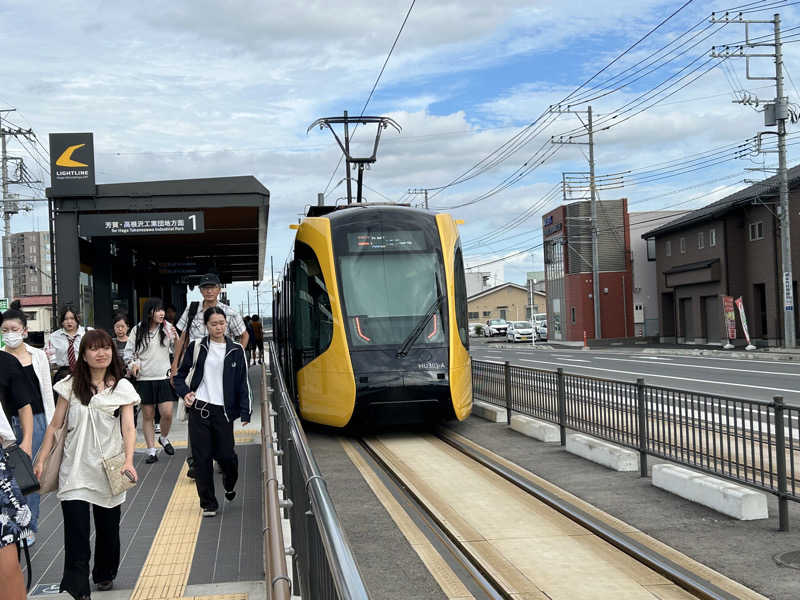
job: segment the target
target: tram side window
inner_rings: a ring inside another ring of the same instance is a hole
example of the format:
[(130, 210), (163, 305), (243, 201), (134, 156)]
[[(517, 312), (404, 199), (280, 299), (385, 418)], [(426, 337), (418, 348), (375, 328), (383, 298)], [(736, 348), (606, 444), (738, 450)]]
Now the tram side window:
[(457, 328), (462, 344), (469, 349), (467, 301), (465, 274), (462, 251), (459, 242), (456, 248), (454, 264), (454, 294)]
[(294, 338), (294, 348), (298, 355), (299, 363), (298, 367), (305, 365), (324, 352), (331, 343), (333, 328), (333, 321), (329, 297), (319, 262), (312, 249), (306, 245), (298, 242), (295, 249), (295, 258), (293, 262), (294, 278), (293, 304)]

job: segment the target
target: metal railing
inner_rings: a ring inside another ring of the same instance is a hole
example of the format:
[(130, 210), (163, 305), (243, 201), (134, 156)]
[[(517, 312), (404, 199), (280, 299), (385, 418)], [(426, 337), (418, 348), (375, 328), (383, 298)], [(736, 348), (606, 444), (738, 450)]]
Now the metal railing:
[(261, 415), (262, 423), (261, 432), (262, 470), (264, 510), (263, 520), (264, 525), (263, 557), (266, 580), (267, 596), (269, 600), (290, 600), (292, 594), (291, 585), (285, 558), (286, 553), (281, 518), (279, 487), (276, 469), (277, 455), (273, 445), (276, 437), (273, 432), (267, 390), (267, 368), (262, 365), (261, 390)]
[(782, 397), (776, 396), (772, 402), (740, 399), (648, 385), (641, 379), (631, 383), (565, 373), (561, 368), (551, 371), (479, 361), (472, 361), (473, 393), (475, 398), (506, 408), (509, 424), (512, 411), (557, 424), (561, 431), (561, 444), (565, 445), (567, 428), (640, 451), (640, 476), (648, 476), (647, 455), (689, 466), (695, 469), (764, 490), (777, 496), (779, 505), (779, 530), (789, 530), (788, 501), (800, 502), (800, 484), (796, 466), (800, 458), (800, 407), (785, 405)]
[(326, 482), (317, 465), (287, 389), (278, 361), (278, 355), (274, 342), (269, 341), (270, 376), (272, 391), (271, 398), (274, 411), (285, 493), (284, 497), (292, 502), (286, 508), (291, 526), (292, 536), (293, 580), (298, 583), (300, 597), (318, 600), (367, 600), (369, 596), (328, 491)]

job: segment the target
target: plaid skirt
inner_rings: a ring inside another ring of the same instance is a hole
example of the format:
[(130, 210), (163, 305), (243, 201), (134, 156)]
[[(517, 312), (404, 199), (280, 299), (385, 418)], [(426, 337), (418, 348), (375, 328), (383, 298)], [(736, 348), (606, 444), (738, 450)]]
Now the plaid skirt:
[(0, 548), (13, 544), (30, 533), (31, 512), (7, 462), (6, 452), (0, 448)]

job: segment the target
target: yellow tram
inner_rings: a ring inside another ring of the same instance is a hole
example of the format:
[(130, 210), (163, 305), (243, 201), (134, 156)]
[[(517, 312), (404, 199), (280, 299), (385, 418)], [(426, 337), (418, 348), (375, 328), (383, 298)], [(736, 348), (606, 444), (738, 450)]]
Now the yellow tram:
[(285, 375), (303, 419), (335, 427), (426, 422), (454, 417), (462, 421), (470, 414), (472, 403), (471, 370), (463, 257), (456, 223), (449, 214), (437, 214), (400, 205), (356, 204), (337, 207), (311, 207), (299, 226), (291, 226), (298, 231), (273, 301), (273, 329)]

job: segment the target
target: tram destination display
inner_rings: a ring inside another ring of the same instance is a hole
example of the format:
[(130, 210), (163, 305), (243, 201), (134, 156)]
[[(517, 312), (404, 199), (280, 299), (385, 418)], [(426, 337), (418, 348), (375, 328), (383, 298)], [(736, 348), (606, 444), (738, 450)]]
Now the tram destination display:
[(351, 253), (368, 252), (403, 251), (423, 251), (427, 249), (424, 232), (417, 230), (404, 231), (362, 232), (348, 233), (348, 248)]
[(204, 232), (204, 213), (200, 211), (187, 212), (130, 213), (108, 214), (80, 214), (79, 219), (79, 225), (80, 235), (88, 237), (105, 236), (195, 234)]

